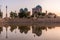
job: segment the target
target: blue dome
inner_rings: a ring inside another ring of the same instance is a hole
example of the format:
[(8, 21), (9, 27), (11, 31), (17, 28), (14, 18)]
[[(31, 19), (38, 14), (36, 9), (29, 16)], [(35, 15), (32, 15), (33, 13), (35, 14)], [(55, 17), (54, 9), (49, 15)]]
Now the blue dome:
[(43, 8), (39, 5), (37, 5), (36, 8)]

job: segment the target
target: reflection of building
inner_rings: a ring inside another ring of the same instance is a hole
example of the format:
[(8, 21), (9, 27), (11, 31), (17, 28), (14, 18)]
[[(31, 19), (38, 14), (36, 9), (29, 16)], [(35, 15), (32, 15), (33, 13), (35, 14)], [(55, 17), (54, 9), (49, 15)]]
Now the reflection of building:
[(3, 30), (3, 27), (0, 27), (0, 35)]
[(32, 26), (32, 33), (37, 34), (35, 35), (40, 36), (42, 33), (42, 29), (41, 28), (36, 26)]
[(38, 5), (34, 8), (32, 8), (32, 15), (36, 14), (34, 13), (42, 12), (42, 7), (39, 5)]
[(30, 17), (30, 10), (29, 12), (27, 8), (22, 9), (24, 8), (21, 8), (18, 14), (19, 18), (21, 18), (28, 17), (26, 18)]

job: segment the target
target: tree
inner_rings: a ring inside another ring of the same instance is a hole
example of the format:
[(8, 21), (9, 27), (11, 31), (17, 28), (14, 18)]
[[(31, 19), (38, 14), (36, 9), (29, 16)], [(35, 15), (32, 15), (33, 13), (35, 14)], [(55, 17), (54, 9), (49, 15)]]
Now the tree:
[(48, 18), (56, 18), (56, 17), (55, 13), (53, 13), (49, 12), (48, 14)]
[(47, 13), (42, 13), (42, 16), (45, 16), (46, 14)]
[(3, 16), (3, 13), (0, 11), (0, 18), (4, 17)]
[(11, 19), (12, 18), (16, 18), (17, 17), (17, 13), (11, 11), (10, 14)]
[(23, 11), (28, 12), (28, 9), (26, 8), (23, 9), (25, 10)]
[(26, 18), (31, 14), (27, 11), (29, 10), (26, 8), (22, 9), (24, 8), (21, 8), (19, 13), (18, 14), (19, 18)]
[(39, 17), (42, 13), (38, 12)]
[(53, 15), (53, 13), (48, 13), (48, 15)]
[(27, 17), (26, 16), (24, 11), (18, 13), (19, 18)]
[(20, 13), (24, 11), (22, 7), (19, 12), (20, 12)]

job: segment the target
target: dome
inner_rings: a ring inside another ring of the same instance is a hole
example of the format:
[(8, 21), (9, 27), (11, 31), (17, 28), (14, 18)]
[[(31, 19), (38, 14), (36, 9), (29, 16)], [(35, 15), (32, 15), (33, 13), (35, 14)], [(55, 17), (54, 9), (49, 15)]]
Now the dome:
[(36, 8), (43, 8), (39, 5), (37, 5)]
[(28, 11), (28, 9), (26, 8), (24, 8), (24, 11)]

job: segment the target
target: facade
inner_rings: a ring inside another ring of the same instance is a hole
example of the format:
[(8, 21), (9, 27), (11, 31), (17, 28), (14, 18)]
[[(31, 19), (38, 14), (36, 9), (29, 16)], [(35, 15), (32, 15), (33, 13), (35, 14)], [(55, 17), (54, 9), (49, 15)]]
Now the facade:
[(38, 5), (34, 8), (32, 8), (32, 15), (36, 13), (41, 12), (42, 14), (42, 7), (39, 5)]

